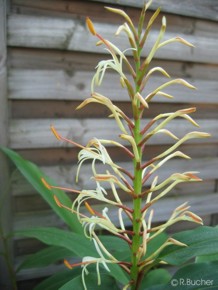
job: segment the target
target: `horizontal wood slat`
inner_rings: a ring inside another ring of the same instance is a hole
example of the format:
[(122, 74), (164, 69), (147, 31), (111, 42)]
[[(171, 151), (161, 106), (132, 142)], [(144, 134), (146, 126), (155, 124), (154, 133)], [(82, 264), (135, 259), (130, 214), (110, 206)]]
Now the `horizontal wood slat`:
[[(12, 76), (18, 71), (13, 69), (20, 69), (24, 72), (24, 69), (40, 71), (41, 70), (56, 70), (65, 72), (72, 75), (76, 72), (86, 71), (94, 75), (95, 67), (100, 60), (109, 58), (104, 54), (89, 54), (85, 52), (66, 51), (54, 50), (33, 49), (14, 47), (10, 47), (8, 52), (9, 54), (9, 58), (8, 62)], [(187, 62), (173, 61), (156, 59), (151, 62), (151, 68), (157, 66), (163, 67), (172, 77), (179, 77), (203, 80), (218, 80), (218, 66), (213, 64), (193, 63)]]
[[(156, 171), (153, 176), (159, 175), (159, 181), (163, 180), (168, 177), (172, 174), (176, 172), (198, 171), (199, 172), (198, 176), (204, 180), (211, 180), (218, 179), (218, 158), (196, 158), (192, 160), (177, 159), (171, 160), (161, 167), (161, 169)], [(75, 181), (77, 172), (77, 164), (71, 165), (42, 166), (41, 168), (44, 173), (55, 181), (56, 185), (68, 188), (85, 189), (91, 189), (96, 188), (95, 182), (91, 178), (93, 175), (91, 167), (91, 164), (84, 164), (81, 168), (78, 185)], [(26, 195), (30, 194), (34, 192), (26, 182), (18, 175), (14, 177), (12, 187), (13, 195), (16, 196), (22, 195)], [(106, 169), (109, 169), (112, 174), (114, 171), (107, 166), (100, 164), (96, 165), (97, 173), (106, 173)], [(128, 162), (119, 162), (120, 166), (132, 172), (132, 164)], [(152, 177), (146, 182), (146, 186), (150, 185), (153, 179)], [(105, 188), (110, 189), (110, 185), (105, 182), (104, 184)], [(188, 186), (194, 190), (195, 184), (193, 184)]]
[[(83, 100), (90, 96), (91, 86), (91, 81), (94, 75), (94, 72), (67, 70), (45, 70), (11, 69), (9, 73), (9, 99), (29, 99), (34, 100), (38, 99), (63, 100)], [(204, 80), (196, 79), (194, 80), (187, 78), (185, 79), (197, 87), (197, 90), (190, 90), (183, 86), (176, 84), (164, 89), (164, 91), (175, 96), (173, 100), (168, 99), (160, 96), (152, 98), (154, 102), (166, 102), (207, 103), (212, 103), (217, 104), (218, 100), (217, 96), (218, 86), (217, 80)], [(96, 90), (107, 96), (112, 100), (119, 101), (128, 101), (129, 97), (124, 89), (122, 89), (116, 74), (112, 73), (108, 73), (100, 88), (96, 87)], [(144, 96), (149, 93), (168, 80), (169, 79), (159, 76), (152, 76), (145, 90)]]
[[(185, 4), (183, 1), (177, 0), (153, 0), (152, 5), (151, 3), (150, 9), (156, 9), (161, 6), (162, 11), (164, 11), (181, 15), (196, 17), (203, 18), (211, 20), (218, 20), (218, 16), (217, 12), (218, 10), (216, 1), (212, 0), (198, 0), (197, 5), (194, 5), (197, 3), (191, 0), (185, 1)], [(110, 4), (115, 4), (119, 3), (121, 5), (141, 8), (144, 4), (144, 0), (118, 0), (120, 1), (112, 0), (90, 0), (88, 1), (93, 1), (102, 2)]]
[[(19, 192), (15, 190), (13, 196), (14, 200), (13, 204), (14, 214), (26, 213), (30, 213), (38, 211), (50, 210), (50, 207), (38, 193), (25, 181), (22, 182), (22, 176), (20, 179), (18, 176), (14, 177), (14, 182), (18, 182), (19, 186), (24, 190)], [(211, 179), (209, 180), (203, 180), (203, 182), (189, 183), (182, 183), (177, 185), (166, 197), (175, 196), (187, 196), (187, 198), (192, 195), (196, 195), (196, 200), (198, 197), (198, 195), (206, 195), (215, 191), (216, 189), (216, 179)], [(127, 196), (125, 192), (118, 190), (120, 198), (125, 202), (129, 201), (129, 196)], [(110, 188), (108, 191), (108, 197), (112, 197)], [(69, 196), (72, 200), (76, 197), (70, 194)], [(75, 185), (72, 183), (71, 188)], [(94, 202), (91, 203), (94, 204)]]
[[(86, 118), (92, 118), (96, 119), (100, 118), (104, 118), (110, 115), (110, 110), (100, 104), (92, 103), (85, 107), (81, 110), (75, 110), (81, 103), (81, 101), (77, 101), (45, 100), (40, 99), (36, 100), (20, 100), (18, 99), (11, 101), (11, 117), (14, 119), (38, 119), (71, 118), (79, 118), (77, 119)], [(216, 104), (212, 103), (208, 104), (202, 103), (171, 103), (153, 102), (150, 106), (150, 110), (146, 110), (146, 118), (153, 118), (159, 114), (167, 112), (172, 112), (176, 111), (180, 109), (191, 107), (198, 107), (194, 115), (195, 119), (214, 119), (218, 118), (218, 103)], [(132, 110), (129, 102), (125, 102), (113, 101), (114, 105), (118, 106), (128, 117), (132, 116)]]
[[(79, 21), (72, 19), (63, 19), (59, 18), (19, 15), (10, 15), (8, 23), (8, 46), (16, 46), (52, 49), (60, 49), (91, 52), (102, 52), (102, 47), (95, 47), (95, 39), (87, 31), (84, 22), (82, 25)], [(183, 60), (195, 62), (217, 63), (218, 56), (218, 52), (216, 48), (218, 44), (218, 40), (211, 37), (202, 37), (199, 35), (185, 35), (181, 34), (180, 36), (185, 38), (194, 45), (197, 47), (195, 49), (178, 44), (171, 45), (164, 47), (156, 53), (156, 57), (162, 59)], [(112, 37), (117, 29), (117, 26), (111, 24), (97, 23), (95, 25), (96, 30), (106, 38), (113, 39)], [(115, 44), (117, 44), (122, 51), (129, 47), (129, 46), (123, 34), (115, 39)], [(145, 56), (151, 48), (157, 38), (159, 31), (155, 29), (150, 36), (147, 46), (147, 52), (141, 54)], [(176, 33), (166, 32), (164, 39), (168, 39), (177, 36)], [(129, 54), (128, 50), (125, 54)]]
[[(145, 0), (118, 0), (120, 1), (112, 0), (96, 0), (82, 1), (82, 4), (80, 0), (69, 1), (71, 2), (65, 1), (49, 0), (45, 1), (41, 0), (36, 1), (26, 0), (13, 0), (12, 2), (14, 7), (19, 7), (21, 8), (26, 7), (30, 9), (34, 9), (49, 10), (49, 12), (55, 11), (69, 13), (86, 13), (86, 15), (94, 14), (96, 9), (99, 12), (98, 6), (102, 6), (106, 3), (110, 4), (123, 7), (123, 9), (128, 10), (133, 10), (135, 7), (139, 9), (143, 6)], [(217, 8), (216, 4), (214, 0), (198, 0), (197, 5), (190, 0), (185, 2), (185, 4), (178, 0), (153, 0), (153, 1), (149, 9), (153, 10), (160, 7), (163, 12), (188, 16), (193, 16), (191, 17), (197, 18), (213, 20), (218, 20), (217, 13)], [(94, 11), (90, 11), (90, 10), (86, 8), (94, 7)]]
[[(67, 165), (76, 163), (78, 161), (77, 156), (80, 149), (75, 147), (69, 148), (62, 148), (46, 148), (24, 149), (17, 149), (18, 153), (26, 159), (36, 163), (40, 166), (51, 166), (59, 164), (60, 165)], [(212, 158), (218, 156), (218, 148), (217, 143), (201, 143), (197, 144), (189, 143), (185, 143), (179, 147), (179, 151), (180, 150), (193, 158), (211, 157)], [(169, 146), (169, 144), (157, 144), (155, 145), (148, 145), (147, 144), (145, 154), (147, 160), (157, 155), (166, 150)], [(119, 162), (127, 161), (128, 157), (123, 154), (123, 150), (116, 147), (107, 147), (108, 152), (113, 160)], [(126, 146), (130, 149), (132, 147)]]
[[(121, 133), (114, 120), (106, 119), (102, 122), (98, 119), (74, 119), (70, 120), (66, 119), (41, 119), (36, 121), (35, 119), (29, 119), (28, 122), (25, 120), (20, 119), (16, 120), (11, 120), (10, 129), (10, 146), (15, 149), (30, 148), (37, 148), (72, 147), (67, 143), (59, 142), (50, 131), (50, 124), (54, 125), (56, 129), (61, 135), (84, 145), (91, 139), (94, 137), (104, 139), (115, 139), (120, 141), (117, 136)], [(199, 120), (200, 130), (201, 131), (205, 131), (212, 134), (212, 138), (192, 139), (194, 143), (209, 143), (218, 141), (218, 137), (217, 124), (216, 120)], [(168, 124), (166, 128), (172, 131), (179, 137), (183, 136), (191, 130), (194, 131), (199, 131), (198, 129), (188, 122), (183, 120), (178, 119)], [(158, 136), (154, 136), (148, 140), (148, 144), (171, 144), (175, 142), (175, 140), (164, 134), (159, 133)], [(144, 120), (144, 124), (148, 124), (148, 120)]]
[[(217, 211), (218, 193), (212, 193), (207, 195), (197, 196), (188, 196), (172, 197), (163, 199), (158, 202), (158, 204), (154, 204), (153, 207), (154, 211), (153, 222), (161, 222), (167, 220), (174, 209), (188, 200), (191, 206), (191, 210), (197, 214), (201, 216), (218, 212)], [(17, 215), (15, 221), (14, 226), (14, 230), (21, 230), (27, 228), (28, 224), (32, 227), (43, 226), (47, 226), (51, 227), (56, 226), (63, 226), (63, 222), (53, 213), (49, 211), (45, 211), (37, 215), (37, 213), (29, 214)], [(109, 206), (109, 215), (111, 219), (115, 224), (119, 226), (119, 220), (117, 214), (117, 209)], [(123, 216), (128, 227), (129, 224), (129, 219)], [(98, 205), (99, 206), (92, 206), (98, 210), (103, 207)]]

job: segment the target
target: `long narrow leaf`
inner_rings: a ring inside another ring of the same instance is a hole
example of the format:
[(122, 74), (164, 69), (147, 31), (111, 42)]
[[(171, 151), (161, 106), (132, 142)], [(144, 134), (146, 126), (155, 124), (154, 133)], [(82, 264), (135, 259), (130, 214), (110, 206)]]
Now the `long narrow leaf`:
[(216, 254), (218, 254), (218, 227), (213, 227), (201, 226), (193, 230), (184, 231), (173, 235), (173, 238), (187, 245), (187, 247), (175, 246), (170, 246), (165, 248), (161, 254), (159, 258), (171, 264), (175, 265), (179, 265), (188, 261), (192, 258), (198, 256)]
[[(107, 274), (102, 274), (101, 277), (101, 284), (99, 285), (97, 285), (97, 275), (94, 273), (89, 273), (85, 278), (86, 283), (87, 287), (87, 290), (97, 290), (95, 289), (104, 290), (118, 290), (120, 289), (117, 284), (115, 280), (110, 276)], [(68, 290), (72, 289), (83, 290), (84, 288), (82, 282), (82, 278), (79, 276), (78, 276), (73, 279), (60, 288), (58, 289), (61, 290)], [(34, 289), (37, 290), (39, 289)]]
[[(72, 252), (72, 256), (77, 256), (82, 258), (88, 256), (98, 257), (98, 255), (92, 241), (88, 240), (85, 236), (67, 231), (55, 228), (50, 228), (43, 227), (39, 228), (35, 228), (14, 232), (18, 236), (35, 238), (50, 246), (55, 246), (62, 247)], [(114, 264), (109, 264), (108, 266), (110, 270), (108, 274), (124, 284), (128, 282), (128, 280), (122, 269), (118, 265)]]
[(56, 228), (48, 227), (40, 227), (38, 228), (28, 229), (15, 232), (16, 235), (24, 237), (35, 238), (50, 246), (57, 246), (65, 248), (71, 251), (72, 251), (72, 255), (75, 255), (79, 257), (90, 256), (94, 256), (96, 255), (96, 251), (92, 241), (88, 240), (86, 237), (76, 233), (74, 233)]
[(191, 264), (183, 267), (176, 272), (173, 276), (170, 282), (161, 290), (182, 290), (187, 289), (191, 290), (198, 289), (204, 290), (209, 289), (218, 289), (218, 261), (214, 261), (216, 262), (201, 263)]
[(154, 286), (157, 287), (158, 285), (162, 285), (162, 287), (170, 281), (171, 277), (171, 276), (167, 270), (165, 269), (156, 269), (152, 271), (151, 271), (146, 275), (142, 281), (142, 282), (139, 289), (141, 290), (148, 289), (150, 290), (149, 286), (155, 289)]
[(46, 179), (51, 185), (55, 183), (50, 179), (34, 164), (28, 161), (23, 158), (17, 153), (7, 148), (0, 148), (13, 162), (19, 170), (27, 180), (37, 191), (46, 201), (51, 207), (56, 214), (70, 227), (72, 231), (79, 233), (83, 233), (81, 225), (77, 219), (76, 215), (62, 208), (58, 207), (54, 200), (53, 195), (54, 194), (57, 196), (61, 203), (71, 208), (72, 202), (65, 193), (65, 192), (60, 190), (54, 189), (51, 191), (45, 187), (41, 181), (42, 177)]
[(72, 251), (68, 249), (56, 246), (50, 246), (35, 253), (30, 255), (21, 263), (17, 269), (17, 271), (18, 271), (25, 268), (36, 268), (48, 266), (51, 264), (63, 259), (72, 257)]
[(59, 287), (61, 287), (69, 281), (76, 277), (80, 276), (81, 274), (81, 269), (79, 268), (77, 268), (71, 271), (70, 269), (63, 271), (57, 273), (46, 279), (36, 286), (33, 290), (56, 290), (61, 288)]

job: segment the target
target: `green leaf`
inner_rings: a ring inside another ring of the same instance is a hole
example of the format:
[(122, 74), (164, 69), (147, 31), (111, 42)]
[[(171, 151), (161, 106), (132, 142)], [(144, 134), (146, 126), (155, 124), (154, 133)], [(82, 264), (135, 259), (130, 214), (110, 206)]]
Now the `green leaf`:
[(218, 261), (213, 262), (201, 263), (191, 264), (183, 267), (176, 272), (173, 276), (171, 280), (168, 284), (168, 285), (163, 288), (165, 290), (179, 290), (190, 289), (188, 290), (195, 289), (202, 289), (200, 290), (207, 289), (218, 289)]
[(158, 250), (161, 245), (166, 241), (168, 237), (166, 233), (165, 234), (164, 232), (160, 234), (155, 237), (150, 241), (149, 242), (147, 245), (147, 250), (145, 256), (145, 258), (149, 257), (149, 256), (157, 250)]
[(56, 228), (47, 227), (38, 227), (40, 228), (36, 228), (19, 231), (15, 232), (16, 235), (21, 236), (35, 238), (50, 246), (56, 246), (63, 247), (69, 250), (74, 254), (77, 256), (81, 257), (88, 256), (96, 256), (96, 251), (92, 241), (89, 240), (84, 236), (74, 233)]
[(153, 287), (158, 287), (156, 286), (166, 284), (170, 281), (171, 277), (171, 276), (169, 273), (166, 269), (157, 269), (150, 271), (143, 279), (139, 289), (142, 290), (147, 289), (151, 289), (148, 287), (152, 287), (154, 290), (155, 288)]
[(187, 245), (187, 247), (175, 246), (169, 246), (162, 251), (159, 257), (162, 260), (174, 265), (179, 265), (188, 261), (192, 258), (197, 256), (204, 255), (218, 254), (218, 227), (210, 227), (202, 226), (192, 230), (184, 231), (173, 235), (173, 238)]
[(108, 272), (108, 276), (109, 275), (113, 277), (118, 281), (123, 284), (127, 284), (129, 280), (127, 276), (124, 272), (119, 265), (115, 264), (107, 264), (107, 265), (110, 270), (110, 272)]
[[(123, 240), (117, 237), (113, 236), (101, 235), (99, 238), (108, 251), (117, 259), (123, 261), (125, 261), (125, 259), (129, 258), (130, 254), (129, 247), (127, 243)], [(115, 264), (107, 264), (111, 272), (107, 273), (112, 276), (118, 281), (124, 284), (128, 284), (128, 279), (125, 272), (123, 271), (119, 265)]]
[(218, 252), (217, 254), (205, 255), (201, 256), (197, 256), (195, 260), (196, 263), (204, 262), (217, 261), (218, 261)]
[(61, 203), (71, 208), (72, 203), (64, 191), (56, 189), (52, 189), (52, 191), (45, 187), (40, 178), (45, 178), (51, 185), (55, 183), (49, 178), (34, 164), (24, 159), (18, 154), (12, 150), (5, 148), (0, 148), (14, 163), (19, 170), (28, 181), (38, 192), (47, 202), (58, 216), (74, 231), (78, 233), (83, 233), (82, 227), (77, 218), (75, 214), (70, 212), (65, 209), (58, 207), (53, 197), (54, 193), (57, 196)]
[[(74, 233), (56, 228), (49, 228), (44, 227), (40, 228), (36, 228), (19, 231), (15, 233), (17, 236), (22, 236), (26, 237), (35, 238), (39, 240), (48, 245), (53, 246), (62, 247), (72, 252), (72, 256), (75, 255), (82, 258), (88, 256), (98, 257), (96, 250), (93, 243), (88, 239), (84, 236)], [(118, 265), (114, 264), (109, 264), (108, 266), (111, 271), (108, 275), (112, 276), (119, 281), (127, 284), (128, 280), (122, 269)], [(53, 253), (50, 257), (54, 258)]]
[[(120, 290), (116, 282), (112, 277), (107, 274), (101, 274), (101, 285), (97, 285), (97, 274), (95, 273), (90, 273), (85, 277), (85, 281), (87, 288), (87, 290), (97, 290), (95, 289), (103, 290), (101, 289), (108, 290)], [(61, 290), (67, 290), (71, 289), (84, 290), (83, 283), (82, 285), (82, 280), (81, 276), (78, 276), (73, 279), (60, 288), (58, 289)]]
[(25, 268), (33, 268), (44, 267), (61, 260), (72, 257), (72, 251), (68, 249), (56, 246), (50, 246), (35, 253), (28, 256), (19, 266), (17, 270), (18, 271)]
[(106, 248), (115, 258), (119, 260), (123, 260), (123, 261), (130, 257), (130, 252), (128, 244), (123, 240), (115, 236), (103, 235), (99, 236), (99, 238), (102, 242), (103, 244)]
[(60, 289), (60, 287), (67, 283), (69, 281), (73, 279), (71, 278), (81, 275), (81, 268), (77, 268), (72, 270), (67, 270), (59, 272), (44, 280), (33, 289), (34, 290), (55, 290)]

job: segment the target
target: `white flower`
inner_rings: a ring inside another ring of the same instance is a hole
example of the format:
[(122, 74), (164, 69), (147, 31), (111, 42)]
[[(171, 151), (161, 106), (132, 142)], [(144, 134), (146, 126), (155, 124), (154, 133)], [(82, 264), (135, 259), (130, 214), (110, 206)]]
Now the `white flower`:
[(98, 284), (99, 286), (101, 283), (101, 278), (99, 268), (99, 264), (102, 264), (106, 270), (110, 272), (110, 271), (106, 263), (110, 263), (112, 261), (108, 260), (107, 260), (103, 257), (99, 258), (88, 256), (87, 256), (83, 258), (81, 267), (83, 268), (82, 271), (82, 282), (85, 290), (87, 290), (87, 289), (85, 281), (85, 274), (87, 274), (89, 273), (87, 269), (87, 267), (91, 264), (96, 264), (96, 270), (97, 274)]

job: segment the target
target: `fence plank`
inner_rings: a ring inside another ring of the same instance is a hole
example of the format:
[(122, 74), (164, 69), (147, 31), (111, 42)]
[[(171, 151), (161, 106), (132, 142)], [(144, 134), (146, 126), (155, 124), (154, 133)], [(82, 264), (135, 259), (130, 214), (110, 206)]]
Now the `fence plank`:
[[(67, 1), (53, 0), (46, 1), (40, 0), (36, 1), (26, 0), (13, 0), (13, 12), (19, 11), (20, 14), (34, 15), (38, 14), (46, 16), (59, 17), (74, 17), (79, 18), (84, 20), (88, 16), (96, 22), (106, 22), (110, 23), (112, 18), (114, 23), (120, 24), (123, 19), (118, 15), (110, 12), (105, 9), (105, 5), (103, 2), (99, 3), (87, 1), (83, 0), (82, 2), (78, 0), (70, 1), (72, 2)], [(208, 21), (203, 20), (198, 18), (182, 17), (178, 17), (176, 14), (168, 13), (163, 9), (162, 13), (167, 17), (167, 30), (172, 32), (192, 34), (204, 36), (210, 36), (216, 38), (217, 36), (217, 31), (216, 22)], [(119, 3), (116, 3), (118, 8), (124, 9), (127, 14), (131, 16), (132, 22), (137, 24), (141, 8), (119, 5)], [(153, 27), (159, 28), (161, 24), (161, 17), (158, 17), (154, 23)], [(149, 9), (146, 13), (146, 19), (150, 19), (154, 13)], [(178, 9), (179, 6), (177, 4), (176, 8)]]
[[(20, 182), (18, 181), (19, 177), (17, 175), (16, 180), (20, 183), (18, 183), (24, 190), (23, 192), (19, 191), (14, 192), (14, 214), (24, 213), (28, 213), (38, 211), (42, 211), (50, 209), (50, 206), (46, 202), (39, 194), (39, 193), (32, 188), (31, 185), (27, 184), (27, 181), (21, 181), (22, 177), (20, 178)], [(183, 183), (176, 186), (168, 195), (168, 197), (173, 196), (187, 196), (187, 198), (192, 195), (206, 195), (209, 193), (215, 192), (215, 185), (216, 181), (211, 179), (212, 180), (203, 180), (203, 182), (199, 182), (194, 184), (192, 183)], [(123, 202), (128, 202), (129, 198), (125, 193), (118, 189), (118, 193)], [(107, 189), (108, 197), (111, 197), (111, 189)], [(72, 183), (71, 187), (74, 185)], [(71, 197), (73, 200), (72, 196)]]
[[(85, 52), (66, 51), (52, 50), (34, 49), (22, 48), (11, 47), (8, 51), (9, 57), (8, 62), (9, 66), (12, 70), (12, 76), (17, 71), (13, 69), (43, 70), (53, 70), (64, 71), (68, 72), (73, 75), (74, 71), (85, 71), (89, 72), (94, 73), (94, 69), (99, 61), (108, 57), (104, 54), (89, 54)], [(194, 63), (185, 62), (177, 61), (173, 61), (156, 59), (152, 61), (151, 67), (160, 66), (167, 70), (171, 77), (181, 77), (185, 78), (188, 77), (192, 79), (214, 80), (218, 80), (218, 67), (212, 64)]]
[[(9, 170), (7, 161), (5, 157), (0, 151), (0, 253), (1, 251), (0, 260), (0, 288), (3, 289), (9, 290), (13, 288), (13, 281), (11, 281), (11, 277), (8, 270), (8, 263), (12, 263), (13, 257), (13, 251), (12, 244), (10, 240), (5, 238), (11, 230), (12, 226), (11, 211), (11, 197), (9, 193)], [(0, 89), (0, 132), (0, 146), (8, 146), (8, 112), (7, 89), (7, 64), (6, 66), (7, 56), (6, 37), (7, 1), (3, 0), (0, 0)], [(8, 256), (8, 261), (6, 262), (2, 253)], [(8, 248), (6, 250), (5, 246), (4, 241), (6, 242)]]
[[(13, 5), (21, 8), (26, 7), (30, 9), (37, 9), (62, 12), (69, 13), (79, 13), (77, 14), (86, 13), (88, 15), (96, 13), (95, 11), (99, 12), (98, 6), (99, 6), (105, 3), (112, 4), (118, 6), (123, 6), (125, 10), (129, 10), (135, 7), (141, 9), (144, 3), (144, 0), (118, 0), (120, 1), (112, 0), (96, 0), (82, 1), (86, 3), (81, 3), (81, 1), (72, 1), (74, 2), (62, 1), (50, 0), (44, 1), (40, 0), (32, 2), (31, 0), (13, 0)], [(212, 20), (218, 20), (217, 11), (217, 6), (214, 0), (198, 0), (197, 5), (190, 0), (186, 1), (185, 5), (181, 1), (177, 0), (153, 0), (152, 4), (149, 9), (153, 10), (161, 7), (162, 12), (167, 12), (175, 14), (187, 16), (191, 16), (197, 18)], [(101, 17), (101, 15), (98, 16)]]
[[(218, 197), (218, 193), (211, 193), (206, 195), (190, 196), (188, 198), (185, 196), (165, 198), (159, 201), (158, 204), (153, 204), (154, 213), (153, 222), (161, 222), (167, 220), (174, 209), (188, 200), (191, 206), (191, 210), (197, 214), (201, 216), (216, 213), (217, 209)], [(56, 226), (62, 227), (63, 223), (55, 214), (50, 211), (45, 211), (44, 213), (40, 212), (41, 213), (37, 215), (36, 213), (31, 214), (21, 214), (16, 216), (14, 227), (14, 230), (18, 230), (27, 229), (28, 225), (32, 227), (43, 226), (47, 226), (51, 227)], [(117, 225), (119, 225), (119, 222), (117, 214), (117, 209), (109, 206), (109, 215), (112, 221)], [(92, 207), (96, 209), (97, 210), (103, 207), (101, 205), (97, 205)], [(127, 224), (125, 226), (130, 226), (128, 218), (124, 219)]]
[[(16, 120), (11, 120), (10, 131), (10, 146), (15, 149), (34, 148), (61, 148), (59, 147), (67, 148), (72, 147), (67, 143), (61, 142), (54, 137), (49, 128), (52, 123), (58, 132), (63, 136), (73, 140), (84, 145), (91, 139), (94, 137), (104, 139), (115, 139), (120, 141), (118, 137), (121, 132), (117, 126), (114, 120), (106, 119), (99, 122), (99, 119), (75, 119), (70, 120), (66, 119), (42, 119), (38, 120), (34, 119), (29, 119), (28, 122), (25, 120), (20, 119)], [(198, 121), (201, 131), (205, 131), (212, 134), (212, 138), (197, 139), (190, 143), (205, 143), (218, 142), (217, 120), (200, 120)], [(186, 121), (178, 119), (173, 121), (166, 127), (180, 137), (191, 130), (196, 132), (196, 127)], [(161, 136), (153, 136), (148, 142), (148, 144), (171, 144), (176, 141), (161, 133)], [(149, 120), (144, 120), (145, 125)]]
[[(96, 187), (95, 181), (90, 178), (93, 176), (92, 170), (90, 164), (84, 164), (80, 172), (78, 185), (75, 181), (77, 172), (77, 164), (73, 165), (69, 165), (43, 166), (40, 167), (45, 174), (50, 177), (55, 181), (58, 186), (62, 186), (67, 188), (86, 189), (92, 189)], [(218, 179), (218, 158), (196, 158), (192, 160), (179, 160), (177, 159), (169, 161), (166, 165), (162, 167), (165, 170), (159, 170), (155, 173), (159, 176), (160, 181), (165, 179), (175, 172), (180, 172), (180, 173), (188, 171), (199, 171), (199, 177), (206, 181), (207, 180), (211, 180)], [(14, 196), (19, 196), (33, 194), (34, 190), (19, 176), (21, 175), (16, 175), (13, 180), (12, 188)], [(121, 162), (118, 164), (127, 170), (132, 171), (132, 167), (131, 163), (127, 162)], [(106, 172), (107, 167), (100, 164), (96, 166), (98, 173)], [(147, 181), (146, 186), (150, 185), (152, 181), (152, 177)], [(108, 183), (104, 183), (105, 188), (110, 189), (110, 185)], [(195, 185), (192, 184), (189, 188), (192, 187), (190, 191), (195, 191)], [(178, 189), (177, 193), (181, 191)], [(111, 174), (112, 172), (111, 168), (110, 170)], [(187, 187), (187, 193), (189, 190)], [(198, 190), (196, 186), (196, 191)]]
[[(60, 49), (91, 52), (102, 52), (102, 48), (95, 45), (95, 41), (92, 36), (87, 31), (84, 24), (82, 25), (78, 20), (57, 18), (20, 15), (11, 15), (9, 19), (8, 30), (8, 42), (10, 46), (17, 46), (53, 49)], [(218, 45), (218, 40), (211, 37), (202, 37), (199, 35), (180, 35), (197, 47), (195, 49), (178, 44), (170, 45), (162, 48), (156, 53), (156, 57), (163, 59), (184, 60), (194, 62), (199, 62), (214, 63), (218, 58), (218, 53), (216, 48)], [(96, 30), (106, 38), (111, 39), (113, 34), (117, 30), (117, 26), (111, 24), (97, 23), (95, 25)], [(122, 51), (129, 47), (126, 38), (122, 33), (114, 42)], [(148, 38), (147, 51), (150, 50), (158, 35), (159, 31), (155, 29)], [(166, 32), (165, 39), (176, 37), (175, 33)], [(143, 51), (142, 55), (146, 55), (148, 53)], [(128, 50), (126, 54), (130, 54)]]
[[(52, 166), (58, 164), (62, 165), (67, 164), (72, 164), (78, 162), (77, 156), (79, 152), (79, 148), (71, 147), (73, 148), (47, 148), (25, 149), (21, 149), (17, 150), (19, 154), (25, 158), (39, 165)], [(218, 156), (218, 148), (217, 143), (202, 143), (196, 144), (188, 143), (190, 144), (184, 143), (180, 148), (181, 151), (193, 158), (210, 157), (214, 157)], [(157, 155), (166, 150), (170, 146), (166, 144), (157, 144), (155, 145), (150, 145), (146, 146), (146, 159), (152, 158), (152, 157)], [(127, 161), (127, 156), (123, 155), (123, 150), (116, 147), (107, 147), (108, 152), (113, 160), (115, 160), (118, 162)], [(130, 149), (132, 147), (126, 146)]]
[[(217, 21), (218, 19), (217, 9), (217, 5), (216, 1), (212, 0), (198, 0), (197, 6), (192, 0), (187, 0), (185, 3), (179, 0), (153, 0), (153, 1), (150, 7), (152, 9), (156, 9), (161, 6), (162, 11), (164, 11), (181, 15), (189, 16)], [(120, 1), (112, 0), (88, 0), (90, 1), (105, 2), (103, 3), (115, 4), (119, 3), (121, 5), (128, 6), (137, 7), (141, 8), (144, 4), (144, 0), (137, 0), (139, 1), (131, 0), (118, 0)]]
[[(38, 99), (75, 100), (83, 100), (89, 96), (90, 96), (91, 86), (91, 82), (94, 72), (75, 70), (45, 70), (13, 69), (9, 70), (9, 99), (29, 99), (34, 100)], [(185, 79), (190, 82), (199, 89), (197, 90), (190, 90), (180, 85), (173, 85), (165, 89), (164, 91), (175, 96), (173, 102), (182, 102), (213, 103), (218, 103), (218, 99), (216, 93), (218, 90), (218, 84), (216, 80), (194, 80), (187, 78)], [(107, 96), (112, 100), (121, 101), (128, 101), (129, 99), (126, 91), (121, 88), (119, 81), (119, 79), (115, 73), (108, 73), (100, 88), (97, 87), (96, 90)], [(167, 78), (157, 76), (153, 76), (146, 87), (145, 94), (149, 93), (168, 80)], [(153, 100), (157, 102), (171, 102), (171, 100), (161, 97), (155, 97)]]
[[(86, 118), (105, 118), (111, 113), (108, 109), (104, 107), (100, 104), (93, 103), (85, 107), (81, 110), (75, 110), (81, 103), (81, 101), (66, 101), (54, 100), (13, 100), (11, 103), (11, 114), (12, 118), (17, 119), (25, 119), (64, 118), (79, 118), (77, 119)], [(194, 115), (195, 119), (214, 119), (218, 118), (218, 104), (210, 103), (211, 104), (201, 103), (173, 103), (153, 102), (150, 110), (146, 110), (146, 118), (153, 118), (159, 114), (167, 112), (174, 112), (180, 109), (184, 108), (193, 107), (198, 107)], [(132, 116), (132, 110), (129, 102), (125, 102), (113, 101), (114, 105), (118, 106), (128, 117)]]

